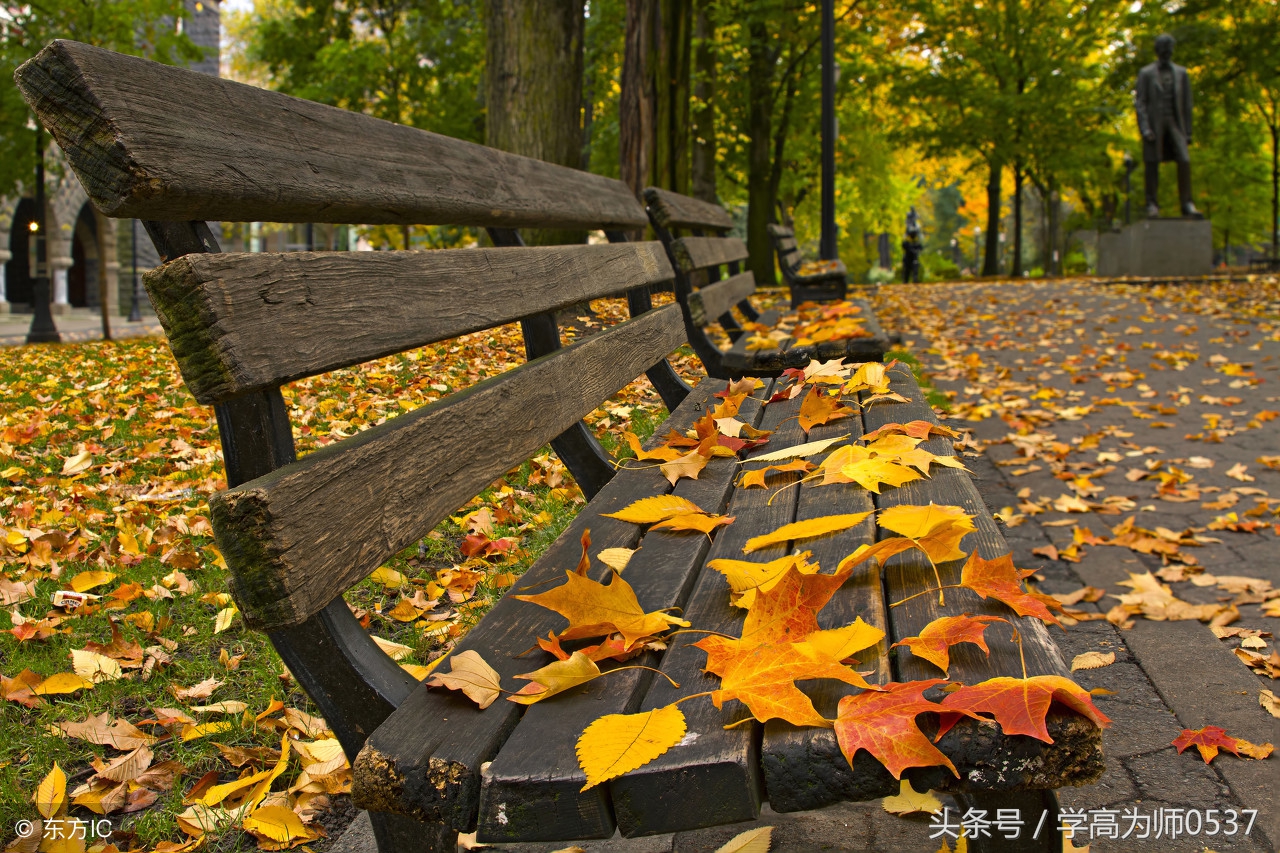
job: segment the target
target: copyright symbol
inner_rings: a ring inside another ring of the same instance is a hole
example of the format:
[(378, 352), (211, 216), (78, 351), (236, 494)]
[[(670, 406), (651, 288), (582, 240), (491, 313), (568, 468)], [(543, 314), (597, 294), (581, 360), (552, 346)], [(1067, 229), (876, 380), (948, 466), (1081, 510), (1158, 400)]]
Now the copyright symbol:
[(25, 838), (32, 836), (35, 832), (35, 828), (32, 822), (28, 820), (19, 820), (15, 826), (15, 830), (18, 837)]

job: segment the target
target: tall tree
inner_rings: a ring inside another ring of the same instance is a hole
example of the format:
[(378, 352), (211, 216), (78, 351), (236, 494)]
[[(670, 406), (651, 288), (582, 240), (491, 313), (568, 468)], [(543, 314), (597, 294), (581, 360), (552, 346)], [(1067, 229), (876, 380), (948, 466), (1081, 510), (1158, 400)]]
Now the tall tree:
[[(584, 6), (582, 0), (487, 0), (487, 110), (486, 143), (492, 147), (574, 168), (583, 167), (582, 118), (584, 55)], [(545, 233), (531, 237), (529, 242), (554, 243), (575, 241), (566, 233)]]

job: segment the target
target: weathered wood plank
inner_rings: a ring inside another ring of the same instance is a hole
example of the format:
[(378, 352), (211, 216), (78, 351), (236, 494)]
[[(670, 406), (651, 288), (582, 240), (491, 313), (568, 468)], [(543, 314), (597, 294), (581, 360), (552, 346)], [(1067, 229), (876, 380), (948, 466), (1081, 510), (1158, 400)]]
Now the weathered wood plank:
[[(493, 762), (485, 770), (480, 805), (479, 840), (493, 842), (608, 837), (615, 827), (607, 786), (601, 785), (581, 793), (586, 780), (577, 763), (576, 741), (587, 726), (605, 714), (635, 712), (652, 679), (651, 672), (630, 670), (604, 676), (578, 689), (530, 707)], [(624, 574), (645, 609), (683, 608), (705, 558), (711, 540), (699, 533), (646, 532)], [(674, 492), (710, 512), (724, 512), (739, 465), (732, 459), (714, 459), (696, 480), (680, 480)], [(759, 401), (748, 401), (737, 418), (755, 424), (763, 411)], [(627, 663), (658, 666), (658, 655), (647, 654)], [(551, 661), (549, 654), (529, 657), (529, 670)], [(708, 380), (704, 385), (724, 387), (720, 381)], [(583, 512), (589, 517), (595, 513), (593, 505)]]
[(639, 228), (648, 223), (643, 208), (621, 182), (206, 75), (68, 41), (54, 41), (14, 75), (25, 98), (56, 139), (96, 206), (109, 216), (161, 220), (191, 220), (484, 225), (549, 228)]
[[(249, 626), (269, 628), (295, 624), (312, 615), (399, 550), (412, 543), (487, 484), (575, 422), (684, 341), (683, 321), (674, 303), (648, 313), (585, 340), (327, 448), (211, 500), (212, 517), (220, 547), (232, 570), (231, 589)], [(372, 527), (377, 532), (363, 537), (351, 533)]]
[(701, 237), (685, 237), (672, 241), (671, 250), (677, 266), (685, 273), (745, 259), (748, 255), (746, 244), (737, 238)]
[(679, 228), (727, 230), (733, 227), (733, 219), (723, 207), (717, 204), (710, 203), (659, 188), (650, 187), (645, 189), (644, 196), (651, 216), (656, 223), (668, 230)]
[[(912, 778), (931, 787), (962, 790), (1011, 790), (1085, 784), (1103, 771), (1100, 732), (1089, 720), (1072, 713), (1053, 713), (1049, 730), (1056, 742), (1050, 746), (1027, 736), (1004, 736), (995, 726), (966, 720), (957, 725), (938, 744), (962, 773), (958, 780), (943, 768), (927, 768), (912, 772)], [(1017, 616), (1006, 606), (965, 589), (946, 589), (944, 607), (934, 593), (894, 606), (917, 592), (938, 588), (933, 570), (924, 556), (913, 551), (891, 558), (883, 569), (894, 642), (917, 634), (935, 618), (963, 613), (998, 616), (1007, 619), (1021, 634), (1027, 675), (1070, 675), (1043, 622)], [(960, 547), (989, 559), (1011, 552), (968, 474), (953, 468), (934, 469), (932, 478), (885, 490), (876, 499), (877, 508), (930, 503), (961, 506), (972, 515), (977, 531), (966, 536)], [(991, 655), (987, 656), (970, 643), (952, 647), (949, 678), (967, 685), (998, 676), (1020, 676), (1024, 672), (1018, 646), (1011, 640), (1011, 626), (994, 623), (985, 632)], [(937, 421), (909, 370), (903, 364), (891, 369), (894, 390), (910, 399), (909, 403), (877, 403), (864, 412), (864, 421), (868, 431), (887, 423), (921, 419)], [(938, 668), (900, 648), (891, 656), (897, 681), (941, 677)], [(937, 566), (943, 584), (959, 584), (963, 559)], [(934, 438), (920, 445), (936, 455), (955, 455), (948, 438)]]
[(673, 274), (659, 242), (517, 249), (464, 249), (433, 252), (370, 252), (188, 255), (146, 274), (144, 280), (187, 384), (198, 401), (209, 404), (241, 394), (358, 363), (636, 287), (667, 281)]
[[(870, 753), (860, 752), (852, 769), (841, 752), (832, 729), (798, 728), (779, 719), (765, 724), (761, 761), (770, 807), (779, 812), (809, 810), (844, 801), (859, 801), (896, 794), (899, 784)], [(879, 572), (872, 567), (857, 573), (839, 589), (818, 616), (822, 629), (849, 625), (859, 618), (889, 635), (889, 621)], [(872, 494), (854, 484), (816, 485), (808, 483), (801, 485), (796, 520), (835, 514), (873, 511)], [(862, 544), (875, 542), (875, 519), (870, 517), (855, 529), (797, 544), (794, 548), (813, 551), (813, 558), (827, 572), (833, 571), (840, 561)], [(802, 684), (820, 714), (834, 720), (840, 698), (855, 689), (838, 681), (822, 680)], [(892, 680), (888, 651), (888, 638), (856, 656), (855, 670), (866, 673), (870, 683), (882, 684)], [(811, 429), (807, 440), (814, 441), (848, 434), (850, 443), (863, 435), (860, 413)]]
[(690, 315), (696, 325), (703, 326), (716, 321), (728, 312), (735, 305), (755, 292), (754, 275), (750, 272), (744, 272), (691, 293), (688, 300)]
[[(720, 711), (705, 697), (681, 704), (689, 733), (697, 734), (645, 766), (610, 782), (617, 822), (624, 837), (690, 829), (755, 818), (760, 806), (759, 724), (751, 721), (727, 730), (722, 727), (751, 716), (740, 703)], [(796, 489), (787, 490), (770, 505), (768, 490), (737, 489), (731, 499), (728, 513), (736, 518), (735, 523), (719, 531), (707, 558), (744, 559), (741, 549), (746, 540), (795, 520)], [(673, 638), (660, 668), (681, 686), (675, 689), (664, 679), (654, 679), (639, 711), (661, 707), (691, 694), (717, 689), (719, 678), (703, 672), (707, 654), (693, 645), (701, 636), (687, 633)], [(740, 636), (744, 612), (729, 604), (729, 586), (719, 572), (704, 570), (684, 612), (694, 628)], [(761, 427), (776, 430), (769, 444), (757, 453), (803, 441), (796, 417), (799, 401), (766, 405)], [(788, 553), (782, 544), (753, 553), (750, 558), (765, 561)]]
[[(481, 765), (493, 759), (520, 717), (524, 707), (501, 699), (484, 711), (458, 693), (421, 684), (370, 738), (354, 765), (353, 797), (361, 808), (409, 815), (428, 822), (444, 822), (464, 832), (475, 828), (481, 785)], [(519, 581), (459, 643), (454, 653), (472, 649), (480, 653), (509, 685), (514, 675), (535, 669), (534, 658), (522, 656), (532, 646), (534, 637), (563, 629), (564, 619), (550, 610), (513, 598), (511, 593), (535, 593), (563, 580), (565, 571), (574, 569), (581, 554), (580, 538), (585, 528), (591, 531), (593, 555), (607, 547), (636, 547), (640, 539), (640, 527), (602, 514), (617, 511), (639, 498), (670, 493), (671, 486), (656, 468), (622, 469), (591, 502), (591, 510), (579, 514), (565, 531)], [(720, 383), (703, 381), (663, 425), (682, 430), (703, 415)]]

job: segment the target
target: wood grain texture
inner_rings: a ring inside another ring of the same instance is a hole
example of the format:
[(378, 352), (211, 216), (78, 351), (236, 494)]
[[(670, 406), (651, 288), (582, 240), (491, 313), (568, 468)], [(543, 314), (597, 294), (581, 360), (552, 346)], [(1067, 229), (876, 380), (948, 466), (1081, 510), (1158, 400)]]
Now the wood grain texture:
[[(644, 670), (628, 670), (604, 676), (584, 686), (528, 708), (522, 720), (484, 774), (479, 821), (479, 840), (493, 842), (608, 837), (615, 828), (607, 784), (580, 792), (586, 781), (576, 758), (576, 742), (587, 726), (605, 714), (635, 712), (654, 675)], [(645, 533), (624, 574), (645, 609), (683, 608), (705, 559), (711, 539), (698, 533), (675, 533), (659, 530)], [(724, 512), (739, 465), (732, 459), (713, 459), (696, 480), (680, 479), (674, 492), (710, 512)], [(737, 417), (745, 422), (755, 424), (763, 411), (759, 402), (749, 401)], [(528, 656), (530, 670), (551, 661), (551, 656), (541, 652)], [(650, 653), (626, 663), (658, 666), (658, 655)], [(703, 385), (724, 387), (722, 382), (709, 380)], [(583, 515), (595, 515), (590, 506)]]
[[(761, 762), (769, 804), (775, 811), (786, 812), (816, 809), (839, 802), (873, 799), (898, 793), (898, 782), (866, 751), (858, 753), (852, 768), (842, 754), (831, 729), (799, 728), (778, 719), (764, 725)], [(855, 667), (874, 685), (893, 680), (889, 663), (888, 616), (879, 571), (869, 565), (866, 571), (857, 572), (835, 594), (818, 616), (822, 629), (852, 624), (857, 618), (886, 632), (886, 638), (857, 656)], [(797, 521), (826, 515), (873, 511), (872, 494), (854, 484), (821, 485), (809, 482), (800, 486)], [(872, 516), (854, 529), (795, 544), (793, 549), (813, 551), (813, 559), (827, 572), (832, 572), (841, 560), (862, 544), (875, 542), (875, 520)], [(840, 698), (855, 691), (852, 687), (830, 679), (803, 683), (818, 712), (834, 720)], [(864, 435), (859, 413), (812, 429), (806, 439), (812, 441), (849, 435), (852, 442)]]
[(211, 500), (213, 527), (232, 572), (231, 589), (250, 627), (269, 628), (295, 624), (312, 615), (399, 550), (413, 542), (486, 485), (563, 431), (684, 341), (684, 330), (678, 307), (673, 304), (644, 315), (334, 445)]
[[(924, 768), (910, 773), (914, 781), (933, 788), (962, 790), (1051, 788), (1092, 782), (1102, 771), (1101, 734), (1093, 723), (1073, 712), (1055, 711), (1050, 718), (1050, 733), (1056, 742), (1050, 746), (1028, 736), (1005, 736), (996, 726), (965, 719), (937, 744), (962, 773), (959, 780), (944, 768)], [(938, 588), (932, 567), (920, 552), (910, 551), (890, 559), (884, 568), (886, 597), (890, 604), (891, 637), (895, 642), (916, 635), (935, 618), (963, 613), (1004, 617), (1021, 633), (1027, 675), (1070, 675), (1065, 663), (1043, 622), (1017, 616), (1008, 607), (965, 589), (946, 589), (944, 605), (935, 594), (923, 595), (899, 606), (891, 606), (920, 591)], [(877, 508), (933, 503), (963, 507), (978, 528), (963, 539), (960, 546), (989, 560), (1011, 552), (967, 472), (948, 468), (934, 469), (931, 478), (884, 491), (876, 500)], [(1023, 676), (1023, 665), (1017, 644), (1012, 641), (1011, 625), (994, 624), (986, 630), (989, 656), (970, 643), (951, 648), (950, 679), (972, 685), (995, 676)], [(909, 399), (910, 403), (878, 403), (865, 410), (864, 423), (869, 431), (886, 423), (936, 419), (910, 371), (901, 364), (890, 371), (893, 389)], [(905, 647), (894, 650), (892, 658), (896, 681), (941, 677), (940, 669), (912, 655)], [(959, 584), (963, 559), (937, 566), (943, 584)], [(937, 455), (955, 455), (948, 438), (934, 438), (919, 445)]]
[(643, 191), (649, 214), (653, 221), (668, 230), (679, 228), (708, 229), (719, 231), (727, 230), (733, 227), (733, 219), (722, 206), (696, 199), (667, 190), (650, 186)]
[(355, 364), (636, 287), (668, 281), (673, 273), (659, 242), (532, 248), (457, 249), (434, 252), (363, 252), (188, 255), (150, 272), (143, 278), (187, 384), (198, 401), (209, 404), (255, 390)]
[(689, 272), (745, 259), (748, 255), (746, 244), (737, 238), (701, 237), (684, 237), (672, 241), (670, 248), (677, 267), (685, 272)]
[[(501, 699), (484, 711), (457, 692), (420, 685), (371, 737), (354, 765), (353, 799), (362, 808), (408, 815), (428, 822), (445, 822), (462, 831), (475, 829), (484, 762), (491, 761), (520, 718), (524, 707)], [(669, 493), (672, 487), (656, 468), (636, 468), (621, 470), (576, 518), (559, 538), (458, 645), (454, 653), (475, 649), (498, 671), (507, 685), (515, 674), (531, 671), (531, 658), (525, 656), (535, 637), (563, 629), (564, 619), (546, 608), (514, 599), (513, 594), (537, 593), (563, 580), (564, 572), (575, 567), (581, 554), (580, 534), (590, 528), (593, 554), (607, 547), (636, 547), (640, 539), (640, 526), (604, 516), (644, 497)], [(722, 386), (703, 381), (666, 422), (671, 428), (686, 429), (706, 411), (711, 394)]]
[(54, 41), (14, 75), (25, 98), (56, 139), (96, 206), (109, 216), (158, 220), (189, 220), (486, 225), (550, 228), (640, 228), (648, 222), (642, 206), (621, 182), (206, 75), (67, 41)]
[(699, 326), (704, 326), (715, 321), (727, 313), (736, 304), (756, 291), (754, 277), (751, 272), (745, 272), (692, 292), (689, 297), (689, 310), (692, 321)]
[[(749, 718), (749, 712), (738, 702), (717, 710), (709, 698), (703, 697), (680, 704), (689, 733), (697, 734), (648, 764), (609, 783), (619, 828), (625, 837), (686, 830), (751, 819), (758, 815), (762, 788), (759, 765), (759, 724), (751, 721), (727, 730), (723, 726)], [(796, 491), (791, 490), (769, 504), (768, 490), (740, 488), (733, 493), (728, 510), (736, 522), (719, 531), (707, 558), (743, 559), (742, 548), (747, 539), (795, 520)], [(703, 671), (707, 654), (693, 645), (701, 636), (687, 633), (673, 638), (660, 668), (681, 686), (673, 687), (664, 679), (655, 679), (639, 710), (659, 708), (686, 696), (718, 688), (720, 679)], [(729, 603), (729, 585), (719, 572), (703, 570), (684, 613), (696, 628), (740, 636), (744, 612)], [(761, 429), (782, 428), (758, 454), (790, 444), (785, 431), (799, 409), (789, 403), (766, 405)], [(782, 544), (753, 553), (750, 558), (764, 562), (787, 553)], [(772, 382), (753, 396), (768, 397)]]

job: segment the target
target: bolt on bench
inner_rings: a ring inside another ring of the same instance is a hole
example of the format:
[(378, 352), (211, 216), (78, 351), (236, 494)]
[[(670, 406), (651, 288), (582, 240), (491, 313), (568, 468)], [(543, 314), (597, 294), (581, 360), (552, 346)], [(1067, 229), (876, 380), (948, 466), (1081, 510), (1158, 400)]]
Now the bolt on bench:
[[(671, 373), (665, 357), (688, 339), (683, 304), (650, 308), (646, 293), (674, 276), (660, 243), (376, 253), (222, 254), (204, 220), (453, 223), (487, 227), (496, 242), (519, 243), (514, 227), (637, 228), (645, 215), (624, 184), (312, 103), (70, 42), (54, 42), (17, 73), (21, 90), (58, 141), (97, 206), (110, 215), (142, 217), (167, 262), (146, 280), (189, 389), (217, 413), (230, 489), (211, 500), (213, 526), (230, 567), (230, 588), (249, 626), (266, 631), (291, 671), (315, 701), (355, 767), (354, 799), (371, 812), (380, 851), (450, 850), (459, 831), (478, 830), (481, 841), (553, 840), (661, 833), (753, 818), (766, 798), (780, 812), (895, 794), (898, 781), (866, 748), (846, 759), (833, 729), (757, 722), (740, 702), (719, 709), (705, 696), (682, 704), (688, 734), (654, 761), (587, 789), (575, 748), (584, 729), (603, 715), (642, 712), (718, 687), (696, 634), (669, 635), (630, 662), (659, 668), (677, 684), (641, 668), (610, 673), (528, 708), (503, 699), (482, 710), (459, 692), (417, 683), (380, 651), (346, 606), (341, 594), (551, 439), (588, 476), (599, 449), (579, 420), (636, 377), (647, 372), (672, 410), (664, 430), (708, 429), (726, 383), (707, 379), (690, 391)], [(749, 559), (763, 563), (807, 550), (828, 576), (861, 548), (892, 538), (871, 513), (906, 505), (954, 505), (973, 517), (967, 546), (989, 561), (1009, 552), (969, 476), (954, 467), (934, 466), (931, 477), (874, 493), (851, 482), (821, 485), (784, 471), (762, 489), (744, 485), (738, 459), (710, 453), (696, 480), (633, 464), (584, 489), (592, 500), (514, 588), (521, 594), (543, 592), (579, 563), (590, 530), (590, 578), (603, 581), (614, 574), (594, 557), (604, 548), (637, 548), (623, 574), (645, 611), (675, 610), (696, 628), (738, 636), (744, 623), (714, 559), (743, 559), (748, 540), (799, 520), (863, 512), (866, 518), (831, 535), (758, 547)], [(950, 680), (972, 685), (995, 676), (1066, 676), (1066, 667), (1042, 623), (968, 589), (948, 589), (944, 609), (934, 587), (961, 581), (962, 559), (934, 566), (917, 550), (889, 558), (882, 572), (864, 560), (815, 617), (823, 630), (866, 622), (874, 640), (853, 658), (872, 685), (940, 677), (940, 668), (889, 643), (914, 637), (936, 618), (966, 613), (1003, 618), (1021, 634), (988, 631), (989, 656), (968, 643), (951, 649)], [(297, 460), (280, 386), (287, 382), (521, 319), (530, 362)], [(904, 770), (916, 788), (947, 789), (973, 808), (1021, 808), (1057, 817), (1052, 788), (1092, 782), (1102, 771), (1099, 729), (1089, 717), (1056, 703), (1046, 716), (1050, 744), (970, 712), (936, 743), (957, 770), (921, 765)], [(888, 389), (906, 402), (872, 402), (868, 391), (849, 392), (847, 415), (803, 430), (799, 422), (824, 370), (809, 364), (809, 394), (790, 394), (788, 380), (765, 379), (738, 403), (737, 421), (772, 434), (747, 459), (824, 438), (842, 447), (883, 426), (936, 421), (909, 372), (897, 365), (887, 371)], [(565, 626), (553, 612), (507, 594), (461, 641), (446, 664), (473, 649), (494, 667), (504, 684), (555, 659), (530, 647)], [(736, 519), (708, 535), (651, 528), (604, 515), (664, 495)], [(561, 350), (550, 313), (583, 300), (627, 294), (634, 318)], [(825, 679), (809, 690), (816, 711), (831, 720), (852, 690)], [(990, 846), (976, 838), (970, 849), (1054, 849), (1043, 841)], [(949, 440), (932, 436), (918, 446), (940, 457), (954, 456)], [(936, 731), (947, 713), (936, 704), (922, 724)]]
[[(747, 255), (746, 244), (728, 233), (734, 223), (723, 207), (658, 188), (647, 188), (644, 193), (651, 222), (676, 270), (676, 297), (684, 309), (690, 344), (711, 376), (725, 378), (736, 376), (778, 376), (786, 369), (803, 367), (812, 359), (881, 360), (889, 343), (868, 303), (859, 299), (800, 309), (785, 315), (776, 311), (759, 312), (748, 298), (757, 290), (752, 272), (738, 269)], [(722, 349), (707, 328), (716, 323), (732, 342), (729, 350)], [(746, 321), (745, 327), (731, 312), (736, 306)]]

